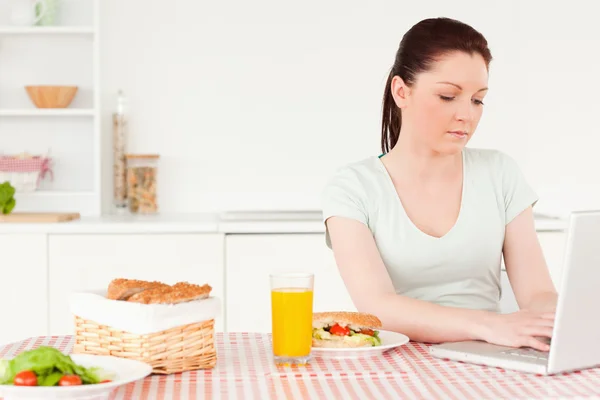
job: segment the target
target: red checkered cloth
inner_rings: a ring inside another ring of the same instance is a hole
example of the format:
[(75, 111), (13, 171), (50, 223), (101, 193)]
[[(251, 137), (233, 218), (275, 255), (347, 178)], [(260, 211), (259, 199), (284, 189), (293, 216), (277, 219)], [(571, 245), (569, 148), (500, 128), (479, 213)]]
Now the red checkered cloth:
[[(151, 375), (145, 379), (114, 389), (109, 399), (313, 399), (507, 399), (600, 398), (600, 368), (552, 376), (541, 376), (432, 358), (428, 352), (427, 345), (413, 342), (379, 356), (366, 359), (328, 361), (315, 358), (307, 368), (278, 368), (273, 365), (270, 336), (265, 334), (245, 333), (218, 333), (216, 339), (218, 358), (217, 366), (212, 370), (201, 370), (169, 375)], [(44, 345), (53, 346), (67, 353), (71, 352), (75, 340), (70, 335), (32, 338), (0, 348), (0, 357), (12, 357), (24, 350)]]
[(48, 172), (53, 179), (53, 174), (51, 168), (50, 169), (51, 158), (48, 157), (36, 156), (29, 158), (20, 158), (12, 156), (0, 156), (0, 171), (5, 172), (39, 172), (40, 174), (38, 179), (43, 179)]

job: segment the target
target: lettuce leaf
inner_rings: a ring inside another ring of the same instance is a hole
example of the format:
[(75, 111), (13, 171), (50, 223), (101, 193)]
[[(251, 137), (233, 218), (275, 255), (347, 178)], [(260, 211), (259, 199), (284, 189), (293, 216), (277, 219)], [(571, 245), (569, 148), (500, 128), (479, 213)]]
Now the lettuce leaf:
[(317, 339), (324, 340), (330, 339), (331, 337), (331, 333), (326, 331), (323, 329), (313, 329), (313, 337)]
[(10, 366), (10, 360), (0, 359), (0, 385), (10, 383), (11, 380), (10, 377), (12, 374)]
[(60, 372), (53, 372), (45, 376), (38, 376), (38, 380), (37, 382), (38, 386), (53, 386), (57, 385), (60, 380), (63, 376), (64, 375)]
[(360, 342), (364, 341), (368, 342), (373, 346), (379, 346), (381, 345), (381, 341), (379, 337), (377, 336), (371, 336), (363, 334), (357, 333), (355, 333), (355, 334), (345, 339), (355, 342)]
[[(353, 331), (350, 331), (350, 335), (343, 337), (343, 340), (353, 342), (360, 342), (365, 341), (369, 343), (373, 346), (381, 346), (381, 340), (378, 336), (379, 331), (375, 331), (373, 336), (357, 333)], [(324, 340), (328, 340), (332, 338), (332, 334), (328, 332), (323, 329), (318, 329), (314, 328), (313, 331), (313, 337), (317, 339)]]
[(15, 188), (11, 185), (9, 181), (5, 181), (4, 183), (0, 184), (0, 212), (3, 214), (10, 214), (16, 205), (16, 201), (14, 197), (15, 192)]

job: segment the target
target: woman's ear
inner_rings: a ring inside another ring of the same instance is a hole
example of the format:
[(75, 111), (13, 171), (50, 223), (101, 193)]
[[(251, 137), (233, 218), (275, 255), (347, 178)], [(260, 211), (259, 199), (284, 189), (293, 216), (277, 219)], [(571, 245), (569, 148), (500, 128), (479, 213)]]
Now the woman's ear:
[(397, 75), (393, 77), (391, 84), (391, 91), (392, 95), (397, 107), (401, 108), (405, 108), (408, 104), (408, 97), (410, 93), (410, 89), (405, 83), (402, 78)]

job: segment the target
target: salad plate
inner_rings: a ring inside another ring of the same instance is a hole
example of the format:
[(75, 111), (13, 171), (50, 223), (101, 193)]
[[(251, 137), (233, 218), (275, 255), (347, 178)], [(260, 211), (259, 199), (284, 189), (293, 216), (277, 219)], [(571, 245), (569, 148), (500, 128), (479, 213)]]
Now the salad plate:
[[(0, 360), (0, 396), (6, 400), (15, 399), (84, 399), (88, 400), (108, 398), (112, 391), (121, 386), (142, 379), (151, 374), (152, 368), (149, 364), (139, 361), (109, 356), (104, 356), (80, 354), (66, 355), (53, 348), (47, 347), (42, 347), (37, 349), (24, 352), (9, 360)], [(37, 379), (31, 379), (33, 373)], [(23, 386), (25, 384), (33, 386)]]

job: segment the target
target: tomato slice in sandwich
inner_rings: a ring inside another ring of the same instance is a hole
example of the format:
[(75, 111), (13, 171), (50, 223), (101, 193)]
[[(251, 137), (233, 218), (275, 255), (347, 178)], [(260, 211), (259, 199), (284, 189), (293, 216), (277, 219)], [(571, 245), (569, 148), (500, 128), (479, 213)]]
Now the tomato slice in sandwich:
[(343, 336), (349, 335), (350, 333), (350, 329), (347, 327), (343, 327), (338, 324), (336, 324), (331, 327), (329, 332), (334, 335)]
[(370, 336), (374, 336), (374, 330), (364, 328), (366, 329), (361, 329), (358, 333)]

